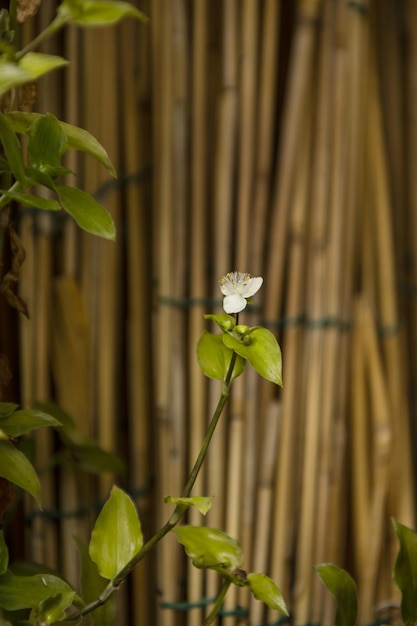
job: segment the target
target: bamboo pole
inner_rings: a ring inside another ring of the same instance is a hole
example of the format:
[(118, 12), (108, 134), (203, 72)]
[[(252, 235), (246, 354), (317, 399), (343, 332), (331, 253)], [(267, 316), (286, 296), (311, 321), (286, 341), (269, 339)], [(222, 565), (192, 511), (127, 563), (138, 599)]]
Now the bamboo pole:
[[(193, 55), (191, 104), (192, 108), (191, 147), (191, 177), (190, 254), (192, 261), (190, 269), (190, 292), (191, 302), (203, 299), (207, 295), (206, 276), (207, 236), (207, 194), (208, 190), (207, 147), (207, 30), (208, 7), (206, 0), (199, 0), (195, 3), (193, 21)], [(191, 468), (197, 457), (204, 437), (207, 417), (207, 385), (196, 359), (196, 346), (205, 326), (202, 307), (192, 305), (189, 316), (189, 402), (190, 408), (189, 467)], [(197, 604), (203, 599), (203, 574), (189, 562), (188, 569), (188, 603)], [(198, 626), (202, 621), (202, 610), (198, 608), (189, 613), (188, 622), (189, 626)], [(204, 493), (204, 469), (195, 483), (194, 491), (196, 495)], [(201, 524), (201, 515), (193, 506), (189, 513), (189, 522), (196, 525)]]
[[(238, 8), (236, 0), (226, 0), (223, 5), (222, 36), (222, 76), (218, 104), (214, 166), (214, 194), (213, 198), (214, 216), (214, 240), (213, 261), (214, 286), (213, 297), (219, 300), (218, 280), (230, 269), (233, 257), (233, 179), (235, 170), (237, 109), (238, 100), (237, 89), (237, 12)], [(213, 527), (224, 528), (224, 507), (225, 487), (224, 480), (226, 464), (227, 412), (217, 427), (206, 462), (208, 492), (215, 495), (221, 506), (213, 507), (210, 516), (210, 523)], [(206, 589), (209, 598), (217, 595), (219, 581), (217, 575), (208, 571)], [(209, 409), (211, 414), (217, 403), (219, 392), (219, 385), (216, 381), (209, 384)]]
[[(149, 270), (150, 248), (149, 241), (150, 221), (147, 215), (150, 191), (148, 182), (145, 177), (149, 166), (149, 115), (150, 81), (148, 66), (148, 29), (140, 27), (135, 21), (125, 21), (121, 26), (122, 43), (123, 132), (125, 151), (125, 176), (138, 178), (128, 183), (125, 192), (127, 233), (127, 311), (128, 351), (127, 355), (129, 404), (130, 478), (144, 533), (152, 534), (150, 486), (152, 478), (151, 424), (151, 400), (152, 376), (149, 368), (150, 340), (150, 275)], [(154, 620), (153, 590), (149, 573), (154, 574), (151, 562), (147, 559), (134, 568), (132, 575), (133, 592), (132, 597), (133, 620), (137, 623), (142, 619)]]
[(299, 448), (301, 435), (303, 428), (303, 399), (300, 391), (304, 380), (304, 330), (301, 320), (305, 304), (307, 220), (308, 194), (311, 181), (310, 164), (310, 151), (312, 136), (312, 119), (308, 116), (304, 121), (302, 158), (300, 162), (289, 225), (288, 291), (285, 314), (286, 326), (283, 337), (284, 369), (283, 367), (284, 385), (282, 397), (282, 413), (277, 454), (273, 510), (271, 559), (270, 566), (272, 579), (277, 583), (290, 606), (290, 591), (291, 587), (293, 550), (297, 527), (296, 519), (301, 468), (298, 462), (294, 468), (294, 458), (300, 458)]

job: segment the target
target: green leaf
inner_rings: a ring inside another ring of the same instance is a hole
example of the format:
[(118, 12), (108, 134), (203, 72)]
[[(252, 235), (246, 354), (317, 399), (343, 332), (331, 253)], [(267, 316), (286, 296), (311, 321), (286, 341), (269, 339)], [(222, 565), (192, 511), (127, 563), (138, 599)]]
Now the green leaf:
[(185, 525), (173, 530), (177, 537), (179, 542), (183, 545), (187, 555), (191, 558), (195, 567), (204, 569), (206, 568), (213, 569), (220, 571), (229, 569), (234, 570), (240, 567), (243, 559), (241, 549), (236, 540), (216, 529), (207, 527), (200, 527)]
[(5, 418), (0, 418), (0, 429), (8, 435), (15, 437), (41, 427), (60, 427), (60, 422), (51, 416), (36, 410), (18, 410), (11, 415)]
[(20, 451), (8, 441), (0, 440), (0, 475), (29, 493), (33, 496), (40, 507), (40, 486), (38, 477), (32, 465), (24, 454)]
[(9, 558), (8, 548), (6, 543), (5, 541), (4, 534), (3, 530), (0, 530), (0, 575), (4, 574), (7, 570)]
[(11, 191), (6, 191), (0, 190), (0, 194), (1, 194), (7, 197), (11, 200), (15, 201), (24, 206), (28, 206), (39, 209), (57, 211), (61, 210), (61, 206), (58, 201), (53, 199), (45, 198), (28, 193), (22, 193)]
[(9, 571), (0, 576), (0, 608), (10, 611), (13, 611), (28, 608), (36, 608), (40, 607), (41, 603), (60, 594), (68, 599), (71, 595), (71, 603), (75, 596), (75, 593), (67, 583), (58, 577), (50, 574), (38, 574), (31, 576), (18, 576)]
[(314, 568), (325, 586), (335, 598), (337, 604), (337, 608), (335, 622), (335, 626), (355, 626), (358, 608), (356, 584), (350, 575), (344, 570), (331, 563), (323, 563)]
[(102, 0), (98, 1), (92, 0), (83, 0), (83, 2), (77, 2), (64, 0), (61, 4), (58, 10), (58, 14), (71, 24), (82, 26), (103, 26), (115, 23), (126, 17), (133, 17), (146, 22), (148, 18), (131, 4), (126, 2)]
[(287, 607), (280, 591), (273, 581), (265, 575), (260, 573), (249, 573), (247, 576), (247, 584), (255, 598), (261, 601), (271, 609), (276, 610), (285, 615), (288, 615)]
[[(117, 177), (115, 171), (106, 151), (93, 135), (83, 129), (65, 122), (59, 121), (60, 126), (66, 136), (68, 144), (68, 148), (82, 151), (93, 157), (105, 167), (113, 177)], [(13, 111), (5, 115), (11, 127), (15, 132), (22, 133), (26, 133), (35, 120), (39, 119), (42, 115), (37, 113), (33, 113)]]
[(245, 339), (250, 338), (250, 343), (247, 345), (230, 334), (224, 334), (222, 338), (225, 345), (250, 362), (251, 366), (264, 378), (282, 387), (282, 357), (279, 345), (274, 335), (267, 329), (260, 327), (251, 328), (249, 335), (243, 338)]
[[(81, 594), (86, 605), (98, 598), (109, 582), (100, 576), (97, 566), (90, 557), (87, 545), (79, 539), (75, 537), (76, 542), (80, 557), (80, 576)], [(89, 614), (89, 622), (90, 626), (113, 626), (115, 618), (116, 612), (115, 596), (113, 595), (106, 603)]]
[(13, 413), (19, 406), (19, 405), (12, 403), (4, 402), (0, 402), (0, 419), (6, 417), (7, 417)]
[(93, 198), (88, 194), (82, 190), (62, 185), (56, 184), (54, 188), (58, 196), (62, 206), (74, 219), (81, 228), (88, 232), (102, 237), (106, 239), (115, 240), (116, 234), (115, 226), (112, 218), (109, 212)]
[(37, 610), (34, 611), (33, 618), (35, 619), (35, 623), (43, 625), (48, 624), (55, 624), (65, 619), (66, 615), (66, 610), (72, 605), (74, 598), (75, 592), (71, 590), (64, 593), (60, 593), (52, 597), (50, 597), (41, 602)]
[(19, 61), (20, 68), (30, 76), (30, 81), (35, 81), (42, 76), (49, 72), (62, 67), (68, 64), (67, 60), (58, 56), (34, 52), (29, 52), (22, 57)]
[(179, 497), (167, 496), (163, 499), (165, 503), (181, 504), (187, 507), (192, 506), (196, 507), (199, 512), (204, 515), (210, 510), (214, 496), (205, 497), (199, 496), (189, 497), (187, 498), (183, 497)]
[(120, 571), (140, 550), (143, 544), (143, 537), (140, 522), (133, 502), (126, 493), (114, 485), (109, 499), (105, 504), (95, 524), (89, 546), (89, 553), (92, 560), (97, 564), (99, 573), (103, 578), (110, 579), (114, 578)]
[[(234, 351), (226, 347), (223, 342), (223, 336), (219, 334), (214, 334), (204, 331), (197, 345), (197, 357), (199, 365), (205, 375), (211, 378), (219, 380), (225, 380)], [(245, 367), (245, 360), (241, 357), (237, 355), (232, 378), (235, 378), (241, 374)]]
[(67, 138), (56, 117), (51, 114), (46, 114), (35, 120), (28, 130), (28, 135), (29, 139), (27, 149), (29, 160), (31, 166), (45, 171), (50, 174), (49, 168), (53, 169), (61, 164), (61, 160), (67, 149)]
[(9, 61), (4, 57), (0, 57), (0, 96), (7, 92), (12, 88), (31, 81), (32, 79), (31, 75), (17, 63)]
[[(15, 133), (12, 129), (5, 115), (0, 112), (0, 139), (10, 167), (16, 179), (22, 186), (26, 186), (26, 177), (21, 148), (19, 141)], [(1, 72), (1, 63), (0, 65), (0, 74)]]
[(234, 329), (236, 325), (236, 320), (233, 316), (226, 314), (207, 314), (203, 316), (205, 319), (214, 321), (224, 333)]
[(417, 534), (411, 529), (401, 524), (397, 521), (393, 520), (394, 529), (400, 543), (400, 549), (395, 564), (393, 573), (395, 582), (402, 594), (401, 603), (401, 612), (402, 618), (406, 626), (411, 626), (415, 624), (417, 620)]

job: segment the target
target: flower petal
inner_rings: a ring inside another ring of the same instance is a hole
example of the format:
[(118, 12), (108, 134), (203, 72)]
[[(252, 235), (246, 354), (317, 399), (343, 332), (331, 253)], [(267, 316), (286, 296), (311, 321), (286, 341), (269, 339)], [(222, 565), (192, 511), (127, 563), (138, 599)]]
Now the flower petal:
[(226, 296), (228, 296), (232, 295), (236, 293), (236, 288), (234, 284), (227, 280), (225, 282), (221, 282), (220, 287), (221, 293)]
[(243, 310), (247, 306), (247, 302), (245, 298), (237, 294), (233, 294), (231, 295), (226, 295), (223, 300), (223, 308), (225, 312), (229, 314), (233, 313), (237, 313)]
[(261, 277), (252, 277), (247, 283), (247, 285), (242, 293), (242, 295), (246, 298), (252, 297), (261, 287), (263, 282), (263, 278)]

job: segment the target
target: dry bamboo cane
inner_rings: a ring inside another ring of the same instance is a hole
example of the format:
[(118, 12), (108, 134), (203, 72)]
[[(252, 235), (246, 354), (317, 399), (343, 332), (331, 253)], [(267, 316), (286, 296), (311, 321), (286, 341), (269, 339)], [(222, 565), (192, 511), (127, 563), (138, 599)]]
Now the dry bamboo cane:
[[(254, 537), (255, 537), (255, 547), (251, 564), (251, 571), (258, 572), (265, 572), (269, 557), (271, 537), (271, 516), (274, 480), (274, 472), (276, 461), (276, 452), (278, 440), (281, 406), (279, 402), (275, 401), (270, 404), (266, 419), (264, 434), (264, 440), (261, 447), (261, 455), (263, 459), (257, 484), (256, 505), (255, 504), (256, 513)], [(262, 619), (265, 609), (262, 603), (251, 597), (249, 618), (251, 624), (258, 625), (262, 623)]]
[[(324, 492), (327, 502), (325, 514), (333, 523), (329, 525), (319, 518), (318, 527), (319, 535), (314, 560), (316, 564), (325, 560), (336, 563), (340, 562), (341, 550), (343, 543), (343, 523), (335, 524), (333, 513), (342, 508), (341, 503), (344, 499), (343, 488), (340, 475), (335, 468), (341, 468), (343, 456), (339, 446), (334, 445), (340, 441), (340, 418), (339, 393), (342, 381), (338, 366), (341, 342), (341, 332), (344, 322), (341, 301), (345, 249), (344, 238), (346, 221), (345, 200), (346, 174), (346, 52), (343, 45), (340, 21), (340, 7), (334, 35), (335, 42), (333, 76), (334, 82), (333, 92), (332, 162), (330, 169), (330, 191), (329, 206), (331, 210), (329, 224), (329, 251), (327, 309), (329, 319), (333, 319), (340, 324), (339, 328), (334, 327), (329, 329), (325, 339), (324, 352), (324, 359), (327, 366), (323, 389), (323, 413), (331, 422), (328, 439), (325, 443), (327, 449), (321, 460), (321, 467), (327, 484)], [(334, 623), (334, 603), (328, 594), (324, 596), (321, 623), (325, 626)], [(319, 515), (322, 515), (322, 503), (318, 502)]]
[[(241, 71), (239, 82), (239, 125), (237, 131), (239, 150), (237, 166), (238, 185), (237, 194), (236, 268), (247, 271), (249, 258), (253, 180), (253, 168), (256, 79), (258, 15), (259, 8), (255, 0), (245, 0), (242, 6), (240, 47), (242, 56)], [(256, 386), (247, 384), (249, 376), (254, 381), (253, 373), (249, 371), (234, 382), (231, 398), (229, 436), (227, 459), (228, 463), (227, 473), (228, 479), (227, 489), (226, 532), (240, 540), (243, 513), (247, 525), (251, 526), (250, 517), (254, 495), (253, 482), (246, 480), (244, 496), (242, 500), (242, 478), (244, 474), (251, 479), (254, 475), (254, 456), (256, 449), (256, 413), (252, 410)], [(238, 588), (233, 585), (229, 590), (224, 603), (226, 614), (223, 618), (224, 626), (232, 626), (237, 622), (235, 612), (238, 602)], [(250, 544), (246, 540), (244, 548), (245, 558), (250, 559)], [(244, 446), (245, 432), (248, 445)], [(249, 529), (249, 540), (252, 534)], [(249, 389), (252, 397), (248, 397)]]
[[(205, 269), (207, 250), (206, 232), (207, 208), (207, 118), (207, 26), (208, 8), (206, 0), (197, 0), (194, 5), (193, 30), (193, 46), (192, 89), (191, 168), (190, 253), (192, 261), (190, 269), (190, 292), (191, 302), (206, 297), (206, 276)], [(196, 357), (196, 346), (205, 326), (202, 308), (194, 305), (190, 310), (188, 339), (189, 345), (189, 402), (190, 410), (189, 467), (191, 468), (200, 450), (205, 433), (207, 386), (206, 381), (198, 365)], [(203, 573), (189, 562), (187, 579), (188, 603), (197, 605), (203, 598)], [(202, 621), (202, 610), (198, 608), (191, 611), (188, 617), (188, 626), (199, 626)], [(204, 468), (198, 477), (193, 490), (196, 495), (204, 494)], [(192, 506), (189, 515), (189, 523), (197, 525), (201, 524), (201, 514)]]
[[(376, 69), (373, 63), (369, 110), (370, 178), (374, 200), (373, 202), (377, 258), (378, 309), (384, 335), (382, 342), (393, 433), (393, 447), (390, 471), (389, 511), (407, 525), (413, 527), (415, 523), (414, 494), (410, 444), (409, 421), (406, 394), (406, 378), (402, 369), (401, 338), (398, 316), (398, 307), (395, 280), (395, 264), (390, 209), (390, 203), (386, 151), (383, 138), (381, 114), (378, 98)], [(397, 551), (397, 541), (391, 536), (391, 558), (385, 571), (389, 572)], [(387, 586), (392, 582), (387, 577)]]
[[(123, 129), (126, 176), (137, 175), (139, 180), (128, 183), (125, 193), (126, 200), (127, 270), (127, 284), (128, 352), (127, 356), (129, 407), (130, 472), (132, 488), (140, 491), (135, 498), (142, 525), (146, 534), (154, 532), (150, 525), (151, 504), (149, 490), (152, 473), (150, 437), (151, 389), (152, 379), (149, 367), (150, 342), (149, 333), (150, 320), (149, 221), (146, 213), (149, 200), (149, 184), (138, 175), (148, 167), (149, 121), (148, 104), (150, 96), (150, 79), (147, 61), (148, 28), (139, 28), (138, 23), (126, 20), (122, 25), (122, 52)], [(133, 593), (131, 597), (134, 623), (154, 621), (150, 570), (151, 564), (146, 560), (137, 565), (132, 574)]]
[[(215, 282), (213, 294), (215, 299), (219, 298), (218, 280), (229, 270), (232, 259), (233, 229), (233, 182), (235, 166), (237, 101), (237, 0), (226, 0), (223, 5), (222, 56), (222, 76), (221, 91), (219, 95), (214, 170), (214, 228), (213, 267)], [(208, 493), (215, 495), (217, 505), (210, 511), (210, 526), (224, 528), (225, 487), (224, 480), (226, 463), (227, 413), (220, 421), (213, 439), (206, 460)], [(207, 572), (206, 590), (208, 597), (215, 597), (218, 591), (219, 579), (215, 573)], [(211, 413), (218, 401), (219, 385), (216, 381), (209, 384), (209, 409)]]
[(361, 596), (361, 608), (359, 619), (359, 623), (368, 623), (375, 618), (376, 593), (385, 529), (387, 525), (386, 512), (386, 503), (388, 491), (389, 479), (390, 456), (392, 445), (392, 428), (390, 423), (388, 390), (383, 370), (383, 364), (378, 348), (378, 341), (375, 325), (370, 308), (365, 306), (362, 314), (364, 318), (364, 337), (368, 354), (369, 364), (373, 422), (372, 426), (373, 448), (373, 490), (369, 514), (369, 530), (367, 546), (367, 561), (363, 575), (364, 579), (363, 592)]
[[(312, 216), (312, 240), (311, 245), (315, 248), (323, 248), (322, 258), (318, 260), (317, 274), (312, 266), (312, 276), (316, 275), (316, 285), (313, 278), (308, 280), (312, 290), (318, 297), (317, 306), (321, 309), (318, 313), (329, 320), (331, 325), (322, 335), (322, 369), (320, 395), (316, 395), (318, 403), (315, 408), (308, 401), (309, 411), (315, 417), (316, 427), (319, 432), (319, 451), (317, 469), (316, 492), (310, 506), (314, 509), (315, 529), (311, 532), (312, 550), (311, 564), (319, 563), (328, 560), (327, 554), (329, 491), (332, 472), (331, 464), (333, 399), (335, 365), (334, 356), (340, 329), (336, 327), (337, 308), (333, 307), (333, 320), (329, 308), (330, 301), (334, 303), (339, 299), (339, 280), (334, 275), (336, 268), (340, 266), (341, 240), (332, 243), (332, 233), (329, 226), (336, 211), (340, 212), (340, 206), (330, 205), (331, 179), (331, 165), (333, 161), (333, 144), (334, 128), (332, 122), (334, 118), (333, 101), (333, 80), (334, 42), (336, 18), (336, 4), (328, 1), (324, 3), (322, 32), (320, 46), (317, 109), (313, 155)], [(309, 619), (316, 623), (321, 623), (324, 599), (326, 595), (318, 578), (314, 576), (312, 582)], [(306, 516), (301, 509), (302, 525)], [(333, 273), (333, 281), (329, 280)]]
[[(171, 276), (171, 264), (174, 256), (173, 243), (173, 208), (172, 204), (173, 184), (173, 140), (172, 125), (173, 103), (172, 46), (172, 32), (173, 8), (171, 2), (160, 2), (158, 13), (154, 14), (155, 18), (154, 37), (158, 36), (154, 43), (165, 42), (159, 51), (158, 66), (154, 71), (158, 72), (158, 91), (156, 95), (160, 101), (159, 117), (157, 122), (155, 154), (157, 159), (154, 179), (159, 192), (156, 196), (157, 206), (155, 241), (158, 254), (157, 263), (158, 293), (160, 297), (173, 297), (173, 282)], [(175, 479), (171, 467), (172, 455), (175, 449), (173, 416), (171, 404), (172, 400), (171, 341), (172, 308), (160, 302), (156, 322), (156, 342), (155, 385), (158, 428), (158, 471), (159, 481), (157, 493), (158, 517), (158, 526), (165, 522), (167, 511), (162, 499), (164, 495), (175, 494)], [(177, 576), (179, 560), (179, 553), (174, 536), (168, 535), (158, 547), (158, 560), (157, 583), (161, 593), (162, 600), (175, 601), (177, 597)], [(157, 617), (158, 623), (168, 626), (173, 625), (176, 620), (173, 610), (160, 609)]]
[[(326, 443), (330, 440), (331, 418), (330, 410), (323, 420), (323, 388), (327, 373), (324, 350), (327, 332), (323, 323), (327, 315), (326, 291), (329, 256), (327, 226), (329, 207), (329, 175), (331, 139), (329, 122), (331, 118), (331, 66), (332, 54), (333, 4), (325, 3), (320, 54), (316, 112), (312, 158), (312, 194), (308, 267), (310, 271), (307, 279), (309, 288), (306, 307), (307, 319), (311, 320), (306, 337), (306, 374), (305, 437), (300, 509), (299, 529), (297, 542), (296, 571), (294, 587), (295, 623), (304, 624), (311, 620), (319, 622), (321, 618), (322, 596), (313, 573), (317, 538), (323, 530), (318, 524), (326, 525), (327, 521), (325, 514), (328, 494), (323, 465), (326, 461)], [(317, 510), (319, 502), (324, 511)]]
[[(285, 314), (286, 326), (283, 337), (284, 379), (281, 420), (275, 472), (275, 487), (272, 524), (272, 543), (270, 569), (273, 580), (279, 585), (291, 611), (290, 582), (292, 576), (291, 565), (296, 527), (296, 517), (301, 469), (298, 462), (294, 468), (294, 459), (299, 455), (297, 450), (303, 426), (302, 419), (302, 396), (301, 391), (303, 383), (303, 343), (304, 332), (300, 318), (304, 310), (306, 277), (305, 272), (308, 194), (311, 181), (310, 158), (311, 137), (312, 133), (311, 116), (305, 118), (302, 136), (304, 144), (301, 151), (301, 156), (289, 225), (288, 293)], [(271, 621), (275, 621), (274, 614), (270, 614)]]

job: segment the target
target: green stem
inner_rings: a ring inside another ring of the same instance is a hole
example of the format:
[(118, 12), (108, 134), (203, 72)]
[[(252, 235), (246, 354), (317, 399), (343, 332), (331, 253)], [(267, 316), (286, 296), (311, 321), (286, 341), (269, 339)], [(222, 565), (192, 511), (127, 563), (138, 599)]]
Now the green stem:
[[(171, 530), (176, 526), (187, 509), (187, 505), (178, 504), (167, 522), (143, 545), (141, 549), (109, 583), (98, 598), (67, 618), (72, 621), (88, 614), (105, 603), (112, 594), (120, 585), (133, 569), (158, 542)], [(218, 403), (210, 423), (199, 454), (182, 493), (182, 497), (189, 497), (199, 472), (205, 459), (210, 444), (220, 417), (229, 396), (233, 371), (237, 357), (236, 353), (233, 353), (223, 385), (222, 392)]]
[(213, 622), (217, 615), (220, 609), (227, 592), (231, 584), (231, 580), (225, 580), (223, 584), (219, 594), (212, 609), (207, 617), (204, 621), (202, 626), (207, 626)]
[(32, 40), (20, 51), (16, 55), (17, 60), (19, 60), (28, 53), (39, 47), (43, 42), (63, 28), (67, 24), (69, 20), (62, 16), (58, 15), (49, 25)]

